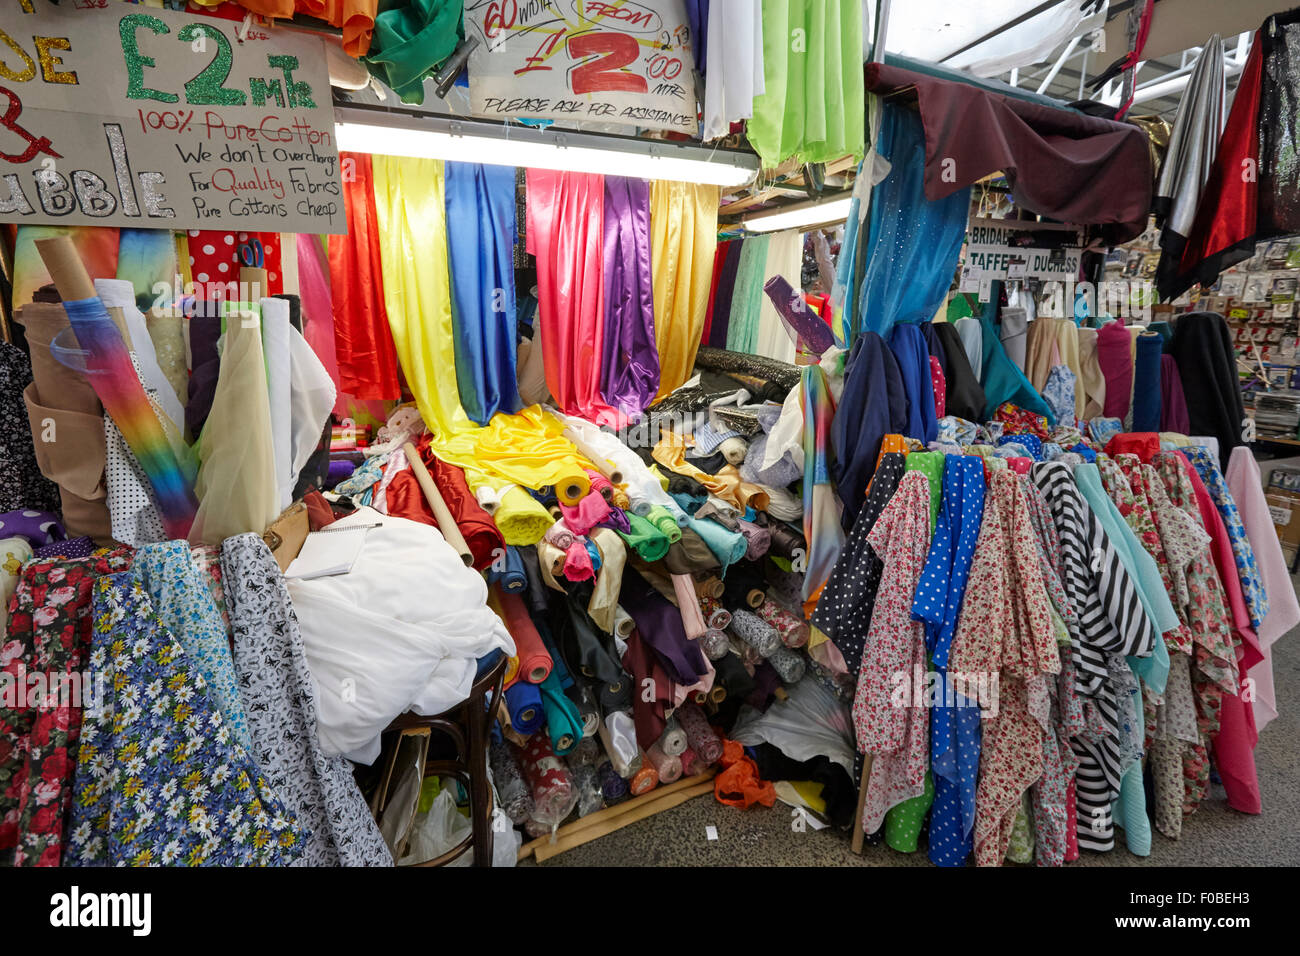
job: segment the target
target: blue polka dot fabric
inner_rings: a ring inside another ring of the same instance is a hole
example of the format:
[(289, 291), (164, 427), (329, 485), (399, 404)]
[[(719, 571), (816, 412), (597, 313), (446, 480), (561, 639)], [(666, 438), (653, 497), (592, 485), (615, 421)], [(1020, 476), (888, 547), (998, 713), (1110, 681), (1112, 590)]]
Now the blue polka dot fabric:
[(957, 698), (946, 670), (982, 519), (986, 481), (980, 458), (949, 456), (945, 463), (941, 509), (929, 554), (913, 599), (912, 618), (925, 623), (927, 649), (944, 686), (943, 696), (931, 712), (931, 763), (935, 792), (929, 827), (929, 859), (939, 866), (962, 866), (971, 854), (980, 748), (980, 712), (974, 702)]

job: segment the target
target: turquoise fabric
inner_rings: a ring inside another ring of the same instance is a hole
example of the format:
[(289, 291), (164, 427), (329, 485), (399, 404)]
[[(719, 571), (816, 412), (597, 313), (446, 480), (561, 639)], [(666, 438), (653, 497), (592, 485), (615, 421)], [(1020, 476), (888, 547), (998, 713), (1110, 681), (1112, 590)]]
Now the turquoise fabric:
[(994, 323), (1001, 286), (1001, 282), (993, 282), (990, 301), (978, 318), (982, 328), (982, 342), (983, 356), (981, 381), (986, 395), (985, 418), (992, 419), (998, 407), (1008, 401), (1026, 410), (1047, 418), (1050, 425), (1056, 426), (1055, 415), (1039, 393), (1007, 354), (1001, 342), (999, 331)]

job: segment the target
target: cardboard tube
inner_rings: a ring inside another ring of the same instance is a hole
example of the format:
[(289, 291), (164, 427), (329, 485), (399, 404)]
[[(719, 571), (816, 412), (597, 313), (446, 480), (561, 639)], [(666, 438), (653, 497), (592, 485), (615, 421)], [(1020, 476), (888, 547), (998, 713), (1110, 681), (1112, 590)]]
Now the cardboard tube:
[(244, 301), (256, 303), (262, 298), (270, 295), (268, 272), (265, 268), (246, 267), (240, 267), (239, 282), (244, 286), (248, 296)]
[(403, 448), (409, 464), (432, 510), (439, 529), (445, 539), (457, 552), (467, 567), (473, 567), (474, 559), (447, 506), (426, 468), (415, 446), (410, 442), (406, 442)]
[(59, 236), (52, 238), (35, 240), (35, 245), (63, 301), (77, 301), (97, 297), (92, 281), (69, 236)]

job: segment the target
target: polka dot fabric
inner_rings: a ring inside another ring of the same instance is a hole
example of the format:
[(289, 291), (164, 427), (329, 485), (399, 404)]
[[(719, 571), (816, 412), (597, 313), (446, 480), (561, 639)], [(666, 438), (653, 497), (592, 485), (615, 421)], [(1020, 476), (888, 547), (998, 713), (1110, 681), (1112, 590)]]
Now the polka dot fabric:
[[(279, 233), (199, 230), (191, 230), (187, 233), (189, 262), (193, 281), (198, 284), (237, 282), (241, 265), (239, 254), (240, 246), (255, 238), (261, 243), (264, 256), (264, 267), (268, 273), (269, 288), (264, 295), (275, 295), (283, 292), (283, 276)], [(213, 295), (201, 295), (200, 298), (218, 298)]]

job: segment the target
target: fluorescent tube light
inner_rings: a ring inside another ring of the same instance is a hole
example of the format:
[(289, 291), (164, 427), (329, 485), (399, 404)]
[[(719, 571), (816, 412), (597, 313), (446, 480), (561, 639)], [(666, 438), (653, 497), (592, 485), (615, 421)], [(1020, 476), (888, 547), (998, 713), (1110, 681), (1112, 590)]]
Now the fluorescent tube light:
[(741, 220), (744, 227), (749, 232), (767, 232), (834, 223), (845, 220), (849, 212), (851, 197), (850, 193), (840, 193), (823, 199), (789, 206), (752, 215)]
[(504, 124), (486, 121), (343, 107), (336, 107), (336, 145), (342, 151), (460, 161), (699, 183), (734, 188), (753, 182), (759, 167), (758, 157), (750, 152), (707, 148), (692, 144)]

